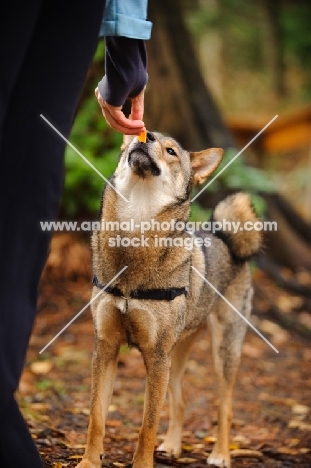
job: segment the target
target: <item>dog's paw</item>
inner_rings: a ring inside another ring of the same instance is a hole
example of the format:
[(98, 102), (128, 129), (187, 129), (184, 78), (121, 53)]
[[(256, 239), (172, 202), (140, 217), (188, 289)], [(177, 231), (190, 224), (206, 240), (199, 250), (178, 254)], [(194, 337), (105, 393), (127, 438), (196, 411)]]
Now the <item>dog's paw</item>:
[(207, 460), (207, 464), (209, 465), (226, 468), (230, 468), (231, 466), (231, 464), (230, 455), (223, 455), (222, 453), (213, 450), (211, 454), (208, 458)]
[(165, 452), (168, 456), (179, 457), (181, 452), (181, 443), (172, 441), (166, 440), (156, 449), (156, 451), (161, 452)]

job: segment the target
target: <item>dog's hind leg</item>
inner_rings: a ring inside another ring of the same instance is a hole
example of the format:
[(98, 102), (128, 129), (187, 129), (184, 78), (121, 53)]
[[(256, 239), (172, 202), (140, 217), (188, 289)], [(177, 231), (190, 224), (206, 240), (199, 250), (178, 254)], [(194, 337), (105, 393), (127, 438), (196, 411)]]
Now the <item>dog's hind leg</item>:
[[(207, 461), (208, 464), (228, 468), (230, 467), (229, 438), (232, 415), (232, 394), (237, 372), (239, 366), (243, 342), (247, 325), (242, 318), (221, 299), (219, 299), (217, 310), (211, 313), (209, 317), (210, 330), (212, 339), (213, 359), (217, 378), (219, 399), (218, 424), (218, 430), (217, 441), (210, 456)], [(227, 290), (226, 297), (242, 314), (248, 318), (250, 314), (252, 290), (250, 286), (239, 292), (239, 298), (231, 286)]]
[(201, 330), (200, 329), (178, 342), (173, 349), (172, 354), (172, 359), (169, 384), (169, 403), (170, 415), (168, 431), (162, 444), (156, 450), (165, 452), (170, 455), (177, 457), (180, 455), (181, 449), (181, 440), (185, 406), (182, 389), (182, 379), (186, 366), (191, 346), (197, 338)]

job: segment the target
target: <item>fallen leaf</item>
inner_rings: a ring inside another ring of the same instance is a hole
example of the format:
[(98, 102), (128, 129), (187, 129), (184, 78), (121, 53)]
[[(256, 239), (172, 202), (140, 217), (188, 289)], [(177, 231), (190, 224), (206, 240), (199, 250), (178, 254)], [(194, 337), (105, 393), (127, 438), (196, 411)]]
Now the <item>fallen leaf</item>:
[(106, 426), (116, 428), (114, 427), (118, 427), (122, 426), (122, 422), (119, 420), (106, 420)]
[(311, 449), (309, 448), (302, 448), (298, 449), (299, 451), (299, 453), (304, 454), (310, 453), (311, 451)]
[(296, 429), (311, 431), (311, 424), (309, 424), (299, 420), (290, 420), (288, 424), (288, 428), (298, 428)]
[(240, 448), (239, 444), (235, 443), (230, 443), (229, 445), (229, 449), (230, 451), (237, 450)]
[(298, 319), (300, 323), (310, 328), (311, 328), (311, 318), (310, 313), (304, 312), (303, 312), (299, 314)]
[(66, 444), (67, 448), (72, 449), (84, 449), (86, 448), (86, 444), (80, 444), (76, 443), (78, 444)]
[(251, 345), (247, 343), (246, 342), (243, 346), (243, 350), (242, 351), (243, 355), (253, 358), (259, 358), (262, 354), (262, 350), (257, 347)]
[(179, 463), (185, 464), (189, 464), (193, 463), (197, 461), (195, 458), (186, 457), (182, 457), (175, 460)]
[(237, 444), (245, 446), (250, 445), (251, 441), (251, 440), (243, 435), (237, 435), (232, 439), (233, 441), (233, 443), (237, 443)]
[(117, 410), (117, 406), (112, 404), (110, 406), (109, 404), (108, 411), (109, 412), (113, 412)]
[(263, 455), (260, 451), (248, 449), (238, 449), (231, 451), (230, 454), (232, 458), (255, 458), (259, 459), (263, 457)]
[(49, 409), (50, 409), (50, 405), (48, 403), (38, 402), (33, 402), (35, 403), (31, 403), (30, 406), (33, 409), (39, 411), (45, 411)]
[(296, 414), (302, 415), (307, 414), (310, 410), (310, 408), (308, 406), (299, 404), (296, 404), (291, 408), (293, 413)]
[(217, 440), (217, 438), (213, 436), (208, 436), (204, 438), (204, 441), (208, 443), (215, 443)]
[(182, 445), (182, 450), (187, 452), (191, 452), (193, 449), (194, 448), (190, 445)]
[(48, 373), (52, 369), (53, 365), (51, 361), (46, 361), (36, 361), (30, 364), (30, 369), (34, 374), (38, 375), (44, 375)]
[(204, 448), (204, 444), (200, 443), (195, 443), (194, 445), (193, 443), (193, 448), (199, 450)]
[(300, 454), (299, 449), (297, 449), (286, 447), (281, 447), (277, 449), (277, 453), (292, 455), (297, 455), (299, 452)]
[(290, 439), (284, 442), (286, 442), (286, 443), (289, 447), (293, 447), (297, 446), (300, 442), (300, 439), (296, 438), (292, 438), (294, 439)]

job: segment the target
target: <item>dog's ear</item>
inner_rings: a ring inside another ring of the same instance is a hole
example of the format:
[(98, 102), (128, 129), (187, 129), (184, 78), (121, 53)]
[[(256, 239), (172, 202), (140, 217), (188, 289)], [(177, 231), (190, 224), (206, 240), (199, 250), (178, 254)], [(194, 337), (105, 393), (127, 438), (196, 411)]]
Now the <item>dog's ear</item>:
[(219, 148), (211, 148), (198, 152), (190, 152), (190, 157), (191, 165), (193, 173), (193, 178), (194, 184), (199, 184), (203, 183), (210, 174), (217, 168), (221, 161), (224, 153), (223, 149)]
[(135, 137), (137, 135), (123, 135), (123, 142), (121, 146), (121, 151), (123, 151), (131, 142)]

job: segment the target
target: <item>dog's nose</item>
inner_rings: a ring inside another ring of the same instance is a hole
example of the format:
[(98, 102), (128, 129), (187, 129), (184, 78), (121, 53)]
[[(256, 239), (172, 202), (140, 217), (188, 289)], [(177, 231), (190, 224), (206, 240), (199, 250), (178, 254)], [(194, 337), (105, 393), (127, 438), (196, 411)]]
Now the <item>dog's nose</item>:
[(146, 138), (148, 142), (153, 142), (155, 141), (155, 137), (152, 132), (148, 131), (147, 132), (147, 138)]

